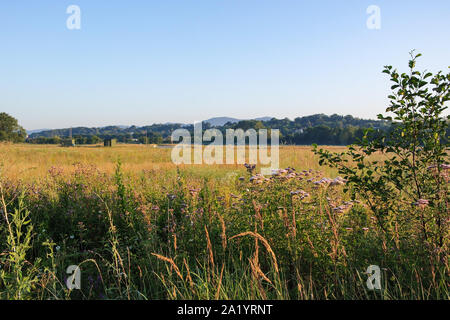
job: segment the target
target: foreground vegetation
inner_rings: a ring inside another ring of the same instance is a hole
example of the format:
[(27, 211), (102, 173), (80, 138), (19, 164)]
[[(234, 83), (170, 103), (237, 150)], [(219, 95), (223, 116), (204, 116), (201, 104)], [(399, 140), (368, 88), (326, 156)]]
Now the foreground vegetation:
[[(131, 146), (112, 148), (64, 148), (48, 146), (0, 145), (3, 162), (0, 190), (2, 198), (0, 292), (1, 298), (42, 299), (263, 299), (399, 299), (449, 299), (448, 251), (438, 251), (422, 246), (419, 221), (400, 216), (388, 226), (388, 230), (381, 229), (376, 217), (363, 199), (352, 200), (341, 191), (347, 186), (339, 179), (328, 181), (337, 177), (336, 170), (318, 167), (318, 159), (309, 148), (281, 147), (281, 159), (297, 166), (297, 171), (290, 168), (269, 179), (258, 177), (243, 166), (220, 166), (176, 167), (170, 163), (170, 150)], [(382, 291), (368, 291), (365, 270), (370, 264), (382, 267)], [(82, 271), (82, 290), (67, 290), (66, 283), (66, 267), (78, 264)], [(416, 216), (427, 211), (407, 203), (398, 209)], [(121, 157), (123, 165), (116, 164), (117, 156)], [(448, 221), (448, 212), (442, 212), (443, 217)]]

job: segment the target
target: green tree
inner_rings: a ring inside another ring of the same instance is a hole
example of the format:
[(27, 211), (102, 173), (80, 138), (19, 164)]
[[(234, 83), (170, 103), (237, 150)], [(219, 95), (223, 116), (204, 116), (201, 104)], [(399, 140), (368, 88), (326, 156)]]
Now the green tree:
[(21, 127), (18, 123), (17, 119), (11, 116), (6, 113), (2, 112), (0, 115), (0, 141), (8, 141), (17, 143), (18, 142), (24, 142), (27, 136), (25, 129)]
[(450, 101), (450, 73), (439, 72), (434, 75), (428, 71), (420, 72), (415, 69), (416, 60), (421, 54), (415, 55), (412, 51), (408, 73), (400, 73), (391, 66), (386, 66), (383, 72), (389, 75), (393, 84), (391, 88), (390, 105), (385, 111), (391, 114), (387, 116), (379, 115), (378, 119), (393, 122), (391, 130), (384, 132), (367, 130), (362, 140), (356, 145), (351, 145), (347, 152), (335, 153), (315, 148), (315, 152), (320, 155), (320, 163), (335, 167), (348, 181), (353, 196), (360, 195), (375, 214), (380, 227), (388, 239), (392, 239), (395, 232), (391, 226), (400, 226), (406, 221), (414, 221), (421, 234), (421, 245), (435, 252), (449, 249), (448, 227), (449, 215), (448, 172), (450, 168), (448, 154), (450, 147), (447, 136), (449, 116), (444, 117), (443, 113), (447, 108), (446, 104)]

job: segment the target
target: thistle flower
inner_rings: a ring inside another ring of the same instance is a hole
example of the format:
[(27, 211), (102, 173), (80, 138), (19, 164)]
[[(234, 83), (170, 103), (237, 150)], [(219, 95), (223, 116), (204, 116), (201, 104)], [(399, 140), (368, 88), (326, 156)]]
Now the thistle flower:
[[(449, 170), (450, 168), (450, 164), (442, 164), (441, 163), (440, 168), (444, 170)], [(428, 165), (427, 170), (432, 170), (437, 168), (437, 165), (434, 164), (429, 166)]]
[(249, 173), (251, 173), (255, 170), (256, 166), (255, 164), (251, 164), (245, 163), (244, 165)]
[(192, 188), (188, 191), (190, 192), (191, 196), (195, 196), (199, 193), (200, 189)]
[(340, 185), (344, 185), (346, 181), (346, 180), (340, 177), (337, 177), (331, 181), (330, 184), (332, 186)]
[(419, 199), (418, 201), (413, 203), (413, 205), (417, 206), (422, 209), (423, 209), (429, 205), (429, 201), (425, 199)]
[(264, 176), (260, 174), (257, 174), (255, 175), (250, 178), (250, 182), (256, 183), (257, 184), (262, 183), (261, 179), (262, 180), (266, 178)]
[(331, 179), (327, 178), (322, 178), (321, 180), (313, 182), (315, 184), (313, 185), (320, 186), (324, 186), (329, 185), (332, 181)]
[(168, 194), (167, 197), (171, 200), (173, 201), (176, 197), (176, 195), (172, 194)]
[(302, 200), (305, 198), (310, 197), (310, 194), (305, 192), (305, 193), (302, 194), (301, 199)]

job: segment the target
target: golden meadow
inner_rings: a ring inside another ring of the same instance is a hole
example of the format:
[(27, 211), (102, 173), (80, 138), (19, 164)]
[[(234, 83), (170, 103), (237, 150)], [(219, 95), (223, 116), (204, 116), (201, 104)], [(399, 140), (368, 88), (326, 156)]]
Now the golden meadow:
[[(0, 190), (1, 194), (0, 261), (0, 298), (5, 299), (446, 299), (450, 298), (448, 252), (433, 254), (420, 246), (418, 221), (399, 217), (389, 228), (387, 233), (379, 229), (375, 218), (363, 199), (352, 200), (343, 191), (345, 183), (320, 184), (322, 178), (335, 179), (338, 175), (334, 169), (319, 166), (318, 159), (308, 146), (280, 146), (280, 167), (286, 170), (271, 178), (255, 178), (255, 173), (241, 165), (174, 165), (171, 160), (171, 149), (140, 145), (119, 145), (115, 147), (85, 146), (70, 148), (55, 146), (19, 144), (0, 144)], [(381, 268), (382, 290), (368, 290), (366, 268), (376, 264)], [(66, 267), (77, 264), (81, 270), (81, 290), (68, 290), (66, 283), (68, 276)], [(398, 210), (416, 210), (418, 216), (422, 210), (406, 204)], [(332, 151), (343, 151), (345, 147), (326, 147)], [(5, 211), (9, 213), (10, 221), (5, 222)], [(12, 256), (8, 248), (15, 247)]]
[[(55, 145), (8, 144), (2, 143), (0, 147), (0, 161), (5, 165), (4, 176), (17, 179), (33, 180), (45, 178), (48, 174), (48, 170), (52, 167), (57, 167), (67, 173), (73, 172), (77, 164), (94, 165), (104, 173), (114, 173), (118, 159), (122, 159), (122, 169), (130, 175), (138, 175), (145, 170), (155, 170), (163, 174), (176, 171), (177, 166), (172, 163), (171, 156), (172, 149), (155, 145), (120, 144), (112, 148), (106, 148), (100, 145), (90, 146), (80, 146), (73, 148), (66, 148)], [(280, 167), (309, 168), (318, 169), (318, 157), (314, 156), (310, 146), (280, 146)], [(180, 165), (181, 170), (188, 172), (194, 172), (193, 176), (199, 178), (203, 175), (224, 175), (245, 172), (245, 167), (241, 164), (233, 165)], [(343, 151), (345, 147), (328, 147), (327, 149), (334, 151)], [(248, 159), (248, 147), (246, 154)]]

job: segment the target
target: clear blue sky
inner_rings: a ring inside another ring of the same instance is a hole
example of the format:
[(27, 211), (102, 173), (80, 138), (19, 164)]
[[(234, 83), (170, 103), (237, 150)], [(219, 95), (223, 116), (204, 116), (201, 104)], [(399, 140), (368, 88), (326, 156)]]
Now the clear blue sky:
[[(217, 116), (244, 118), (268, 116), (293, 118), (316, 113), (346, 114), (373, 119), (386, 108), (389, 85), (386, 75), (381, 73), (383, 65), (390, 64), (406, 70), (409, 51), (414, 48), (425, 55), (419, 60), (419, 67), (433, 71), (446, 70), (450, 63), (450, 0), (421, 1), (391, 0), (319, 0), (315, 1), (285, 0), (162, 0), (155, 1), (47, 0), (34, 1), (6, 0), (0, 2), (0, 111), (14, 115), (26, 129), (67, 127), (71, 126), (140, 125), (164, 122), (190, 122)], [(66, 8), (73, 3), (81, 8), (81, 30), (67, 30), (66, 25)], [(381, 7), (381, 30), (368, 30), (366, 8), (373, 4)]]

